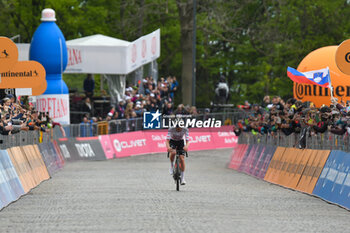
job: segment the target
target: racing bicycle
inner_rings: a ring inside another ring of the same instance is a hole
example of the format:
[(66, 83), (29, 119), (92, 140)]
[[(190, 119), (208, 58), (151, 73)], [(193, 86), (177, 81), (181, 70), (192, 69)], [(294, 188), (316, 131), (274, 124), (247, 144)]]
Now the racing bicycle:
[[(174, 166), (173, 167), (173, 177), (176, 184), (176, 190), (179, 191), (180, 184), (181, 180), (181, 173), (180, 164), (180, 160), (179, 156), (182, 155), (186, 155), (184, 156), (188, 157), (188, 153), (183, 150), (176, 150)], [(167, 157), (169, 158), (169, 153), (168, 151)]]

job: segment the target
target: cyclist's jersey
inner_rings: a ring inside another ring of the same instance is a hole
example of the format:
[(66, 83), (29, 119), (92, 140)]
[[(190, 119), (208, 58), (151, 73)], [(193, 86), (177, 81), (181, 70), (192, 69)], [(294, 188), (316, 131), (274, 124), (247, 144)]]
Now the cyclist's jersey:
[(167, 137), (166, 138), (167, 140), (171, 140), (178, 141), (183, 140), (184, 136), (186, 141), (189, 141), (189, 133), (188, 128), (181, 128), (181, 131), (177, 131), (176, 128), (169, 128)]

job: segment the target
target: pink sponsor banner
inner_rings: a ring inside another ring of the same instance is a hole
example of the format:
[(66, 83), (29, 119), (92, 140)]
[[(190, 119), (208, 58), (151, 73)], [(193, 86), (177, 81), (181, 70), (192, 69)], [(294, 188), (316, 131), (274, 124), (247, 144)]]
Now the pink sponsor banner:
[(189, 140), (190, 144), (189, 147), (189, 151), (206, 150), (215, 149), (216, 147), (212, 137), (212, 135), (209, 129), (207, 128), (190, 128), (189, 131)]
[(135, 155), (145, 154), (152, 153), (153, 151), (149, 144), (148, 140), (147, 140), (143, 131), (134, 131), (136, 132), (132, 132), (117, 134), (113, 134), (109, 135), (113, 147), (117, 158), (130, 156)]
[(210, 128), (210, 130), (212, 134), (213, 142), (214, 142), (216, 146), (215, 148), (232, 148), (236, 146), (238, 142), (238, 137), (234, 134), (232, 126), (223, 126), (219, 128)]
[(99, 140), (104, 151), (105, 155), (107, 159), (113, 159), (115, 154), (113, 146), (110, 139), (110, 135), (100, 135), (99, 138)]
[(148, 130), (143, 132), (146, 138), (149, 143), (151, 149), (151, 153), (159, 153), (163, 152), (165, 153), (167, 152), (166, 145), (166, 138), (168, 130)]

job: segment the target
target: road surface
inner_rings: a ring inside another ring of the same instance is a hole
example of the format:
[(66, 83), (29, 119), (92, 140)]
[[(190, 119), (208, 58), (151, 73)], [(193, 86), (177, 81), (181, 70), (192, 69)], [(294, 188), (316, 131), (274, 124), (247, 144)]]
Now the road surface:
[(84, 161), (67, 163), (64, 169), (20, 199), (0, 212), (0, 232), (142, 232), (244, 232), (350, 232), (350, 212), (311, 196), (270, 184), (227, 168), (231, 152), (230, 148), (213, 151), (192, 152), (187, 160), (186, 186), (181, 186), (181, 192), (176, 192), (174, 182), (168, 173), (169, 163), (164, 154), (145, 155), (100, 162)]

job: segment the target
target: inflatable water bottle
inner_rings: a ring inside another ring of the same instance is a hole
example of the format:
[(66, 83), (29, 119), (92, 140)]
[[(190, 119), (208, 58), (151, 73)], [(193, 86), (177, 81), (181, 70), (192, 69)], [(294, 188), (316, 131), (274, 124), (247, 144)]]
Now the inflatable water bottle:
[(42, 16), (41, 20), (42, 22), (36, 30), (32, 38), (29, 55), (30, 60), (34, 60), (37, 61), (43, 65), (46, 71), (47, 89), (43, 94), (37, 97), (37, 110), (40, 112), (49, 112), (51, 118), (56, 122), (63, 124), (70, 124), (69, 95), (68, 88), (62, 78), (62, 74), (67, 66), (67, 50), (65, 38), (56, 23), (55, 12), (53, 9), (44, 9), (42, 12)]

